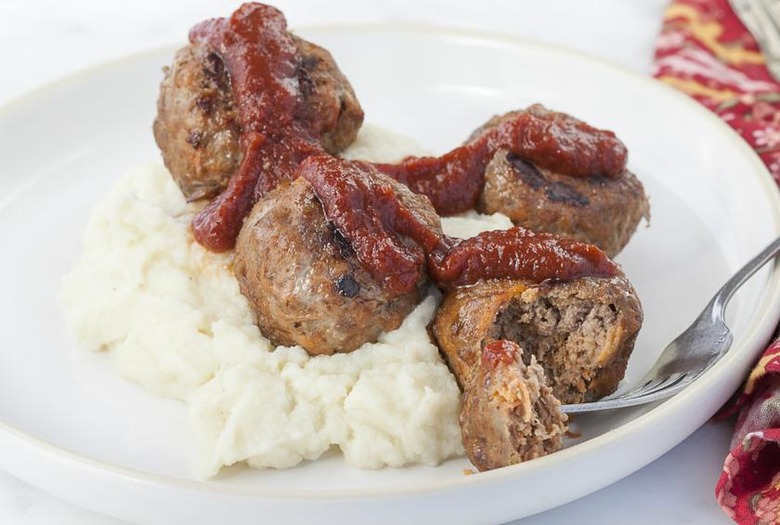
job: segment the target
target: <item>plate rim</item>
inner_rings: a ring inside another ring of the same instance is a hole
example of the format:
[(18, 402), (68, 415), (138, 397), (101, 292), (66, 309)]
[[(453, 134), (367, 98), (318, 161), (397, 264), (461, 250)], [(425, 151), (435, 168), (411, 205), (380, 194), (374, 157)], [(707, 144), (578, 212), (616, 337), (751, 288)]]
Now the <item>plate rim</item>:
[[(67, 449), (25, 431), (0, 418), (0, 438), (28, 447), (42, 458), (64, 464), (69, 463), (81, 469), (100, 475), (109, 475), (148, 485), (170, 487), (211, 494), (285, 499), (289, 501), (304, 500), (348, 500), (383, 497), (417, 496), (423, 493), (433, 493), (479, 484), (484, 488), (511, 479), (521, 478), (530, 473), (563, 462), (576, 453), (591, 453), (607, 447), (618, 438), (617, 434), (632, 434), (642, 427), (663, 418), (682, 404), (690, 402), (690, 388), (612, 430), (571, 447), (530, 462), (453, 479), (429, 481), (405, 487), (359, 488), (313, 491), (309, 489), (273, 489), (265, 487), (251, 487), (191, 479), (182, 479), (119, 465)], [(534, 48), (575, 58), (609, 70), (616, 74), (629, 77), (678, 100), (706, 119), (750, 158), (769, 200), (773, 202), (772, 212), (774, 229), (780, 234), (780, 192), (765, 165), (739, 134), (709, 110), (687, 95), (659, 81), (621, 65), (579, 50), (509, 34), (428, 24), (395, 22), (307, 24), (290, 26), (291, 32), (358, 32), (413, 33), (445, 38), (458, 37), (528, 49)], [(0, 119), (23, 104), (30, 104), (65, 85), (81, 82), (93, 75), (134, 62), (146, 60), (153, 56), (173, 49), (182, 44), (172, 44), (125, 55), (84, 68), (11, 98), (0, 107)], [(771, 300), (780, 290), (780, 267), (777, 262), (773, 266), (757, 310), (759, 314), (752, 317), (743, 337), (734, 343), (743, 346), (759, 346), (769, 340), (773, 328), (766, 326), (771, 314), (776, 319), (780, 313), (780, 299)], [(715, 373), (729, 363), (725, 358), (700, 379), (694, 393), (702, 389), (701, 385), (716, 382)], [(522, 476), (516, 475), (519, 469), (523, 470)]]

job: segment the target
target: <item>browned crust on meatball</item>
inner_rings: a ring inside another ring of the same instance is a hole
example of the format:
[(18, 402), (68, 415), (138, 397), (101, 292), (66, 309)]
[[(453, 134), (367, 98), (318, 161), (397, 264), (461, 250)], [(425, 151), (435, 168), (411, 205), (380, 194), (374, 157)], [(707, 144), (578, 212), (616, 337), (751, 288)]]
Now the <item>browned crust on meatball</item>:
[(532, 355), (527, 366), (518, 354), (514, 363), (500, 364), (495, 368), (482, 365), (477, 367), (463, 393), (461, 413), (459, 419), (464, 448), (471, 463), (481, 471), (507, 466), (543, 456), (561, 449), (567, 426), (567, 416), (560, 411), (560, 403), (545, 383), (544, 372)]
[[(188, 201), (214, 197), (225, 189), (230, 178), (239, 166), (242, 156), (239, 140), (242, 127), (234, 103), (229, 75), (218, 53), (210, 50), (206, 45), (194, 43), (178, 50), (171, 66), (165, 69), (165, 77), (161, 83), (153, 129), (155, 140), (162, 153), (163, 161)], [(364, 114), (351, 86), (327, 50), (293, 35), (302, 60), (296, 74), (301, 89), (302, 101), (296, 116), (312, 136), (320, 140), (324, 149), (331, 154), (337, 154), (353, 142), (363, 122)]]
[(627, 171), (618, 178), (597, 176), (585, 177), (571, 177), (540, 168), (504, 150), (499, 150), (487, 166), (485, 174), (485, 184), (478, 206), (480, 212), (489, 214), (499, 212), (508, 216), (514, 224), (536, 231), (554, 233), (562, 237), (596, 245), (612, 257), (621, 251), (630, 239), (642, 218), (649, 219), (649, 205), (642, 185), (633, 173)]
[[(276, 345), (300, 345), (312, 355), (352, 351), (367, 342), (374, 342), (381, 332), (396, 329), (419, 302), (428, 284), (424, 271), (415, 289), (410, 293), (390, 298), (357, 259), (348, 243), (325, 217), (322, 207), (309, 183), (301, 178), (270, 193), (258, 202), (244, 224), (237, 241), (233, 269), (242, 292), (248, 299), (261, 332)], [(395, 190), (414, 205), (423, 209), (438, 223), (438, 219), (427, 200), (410, 192), (406, 187), (392, 180)]]
[(479, 361), (484, 342), (501, 339), (516, 342), (524, 351), (526, 365), (533, 354), (545, 371), (546, 381), (555, 396), (564, 403), (576, 403), (595, 400), (613, 392), (622, 378), (642, 322), (641, 304), (632, 286), (622, 275), (610, 278), (584, 278), (566, 282), (545, 282), (540, 284), (515, 280), (500, 280), (484, 281), (471, 286), (457, 288), (445, 295), (433, 324), (433, 333), (461, 387), (469, 383)]
[(234, 107), (229, 78), (220, 57), (202, 45), (192, 44), (179, 50), (176, 54), (172, 65), (165, 69), (165, 76), (161, 84), (157, 105), (157, 114), (153, 126), (154, 137), (162, 153), (163, 161), (185, 196), (190, 201), (214, 196), (223, 190), (241, 160), (239, 141), (241, 130), (237, 112)]
[[(631, 238), (642, 218), (650, 220), (649, 203), (642, 184), (633, 173), (627, 170), (618, 177), (608, 177), (598, 173), (585, 177), (573, 177), (540, 168), (527, 160), (514, 155), (503, 148), (496, 152), (486, 168), (484, 188), (477, 206), (478, 211), (489, 214), (498, 212), (506, 215), (517, 225), (536, 231), (554, 233), (562, 237), (597, 245), (611, 258), (621, 251)], [(495, 116), (472, 133), (467, 142), (473, 141), (486, 131), (525, 112), (541, 117), (554, 113), (538, 103), (525, 109)]]
[(302, 57), (298, 75), (299, 83), (303, 98), (303, 102), (299, 108), (298, 116), (307, 126), (313, 136), (318, 137), (324, 149), (334, 155), (342, 151), (354, 141), (364, 120), (364, 113), (350, 83), (338, 67), (331, 54), (323, 48), (294, 35), (291, 35)]

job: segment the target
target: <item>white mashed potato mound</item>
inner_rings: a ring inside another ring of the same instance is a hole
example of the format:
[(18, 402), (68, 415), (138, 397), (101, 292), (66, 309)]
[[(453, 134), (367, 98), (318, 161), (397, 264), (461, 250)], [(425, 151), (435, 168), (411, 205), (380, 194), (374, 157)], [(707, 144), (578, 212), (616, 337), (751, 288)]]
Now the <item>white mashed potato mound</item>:
[[(70, 328), (80, 344), (91, 350), (111, 350), (119, 374), (156, 394), (179, 399), (189, 404), (189, 419), (194, 448), (194, 473), (202, 479), (216, 475), (222, 467), (242, 462), (257, 468), (289, 468), (305, 460), (314, 460), (335, 445), (341, 449), (348, 464), (363, 468), (396, 467), (411, 463), (436, 464), (463, 453), (458, 418), (460, 399), (458, 386), (425, 330), (435, 313), (437, 298), (430, 295), (409, 315), (400, 328), (349, 354), (311, 357), (300, 347), (273, 347), (253, 323), (252, 314), (230, 269), (232, 254), (215, 254), (204, 249), (192, 239), (188, 224), (199, 208), (186, 202), (165, 168), (157, 164), (132, 169), (118, 180), (109, 194), (95, 207), (84, 235), (84, 253), (76, 268), (63, 281), (62, 300)], [(361, 134), (350, 156), (391, 161), (409, 153), (420, 153), (411, 141), (369, 126)], [(506, 217), (470, 215), (444, 221), (445, 232), (464, 238), (484, 230), (511, 227)]]

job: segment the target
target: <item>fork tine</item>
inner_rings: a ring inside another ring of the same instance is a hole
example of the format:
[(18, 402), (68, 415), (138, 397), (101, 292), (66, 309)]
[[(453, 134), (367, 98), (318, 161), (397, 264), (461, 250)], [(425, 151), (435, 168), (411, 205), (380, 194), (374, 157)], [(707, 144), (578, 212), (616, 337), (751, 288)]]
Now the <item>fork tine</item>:
[(665, 388), (670, 388), (684, 380), (687, 374), (675, 373), (660, 379), (656, 379), (647, 383), (640, 388), (634, 391), (628, 392), (623, 395), (614, 399), (624, 399), (637, 398), (651, 394)]
[(575, 404), (566, 404), (561, 406), (561, 410), (568, 414), (598, 411), (639, 405), (668, 398), (680, 391), (701, 374), (679, 374), (670, 381), (668, 377), (661, 381), (654, 381), (648, 390), (640, 390), (628, 392), (614, 398), (604, 398), (595, 402)]
[[(643, 379), (644, 383), (638, 389), (616, 396), (612, 396), (593, 402), (561, 405), (561, 410), (566, 413), (575, 413), (614, 409), (658, 401), (670, 397), (683, 389), (712, 367), (731, 347), (733, 337), (723, 318), (724, 311), (733, 294), (764, 265), (775, 258), (780, 251), (780, 237), (778, 237), (733, 275), (716, 293), (693, 324), (664, 349), (661, 355), (648, 373)], [(730, 0), (734, 4), (751, 0)]]
[(663, 387), (663, 386), (668, 379), (668, 377), (663, 377), (661, 378), (653, 378), (641, 385), (640, 387), (628, 392), (626, 392), (613, 398), (614, 399), (623, 399), (637, 397), (642, 395), (647, 392), (651, 392)]
[(673, 375), (663, 377), (649, 378), (643, 383), (635, 389), (619, 394), (614, 394), (601, 399), (600, 401), (625, 400), (630, 399), (639, 398), (645, 395), (650, 394), (666, 387), (674, 384), (676, 379), (677, 380), (681, 379), (680, 374), (671, 374)]

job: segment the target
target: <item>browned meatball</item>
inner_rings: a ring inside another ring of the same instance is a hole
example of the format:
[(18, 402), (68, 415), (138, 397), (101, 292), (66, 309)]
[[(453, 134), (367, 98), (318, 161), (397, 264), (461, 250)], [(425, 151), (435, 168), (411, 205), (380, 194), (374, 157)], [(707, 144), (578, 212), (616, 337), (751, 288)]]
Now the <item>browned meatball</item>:
[(505, 214), (517, 225), (536, 231), (554, 233), (562, 237), (596, 245), (613, 258), (628, 242), (642, 218), (649, 218), (649, 207), (642, 185), (632, 172), (626, 171), (620, 178), (598, 177), (570, 177), (537, 167), (531, 163), (504, 150), (499, 150), (485, 170), (485, 184), (479, 203), (479, 211), (487, 214), (498, 212)]
[[(601, 176), (597, 172), (588, 177), (571, 177), (542, 168), (501, 148), (495, 154), (485, 169), (485, 182), (477, 209), (483, 213), (504, 213), (517, 225), (536, 231), (554, 233), (563, 237), (597, 245), (611, 257), (617, 254), (628, 242), (642, 218), (649, 219), (649, 205), (642, 185), (633, 173), (627, 170), (618, 177)], [(512, 112), (491, 120), (472, 134), (471, 140), (506, 119), (511, 118), (518, 112)], [(533, 105), (527, 111), (537, 114), (550, 114), (548, 110), (539, 105)]]
[(161, 84), (157, 106), (158, 112), (153, 125), (155, 140), (160, 148), (166, 166), (188, 200), (211, 197), (222, 191), (241, 160), (239, 140), (241, 129), (230, 88), (230, 81), (219, 56), (202, 45), (189, 45), (177, 51), (172, 66), (165, 69), (165, 76)]
[[(288, 185), (280, 186), (258, 202), (244, 224), (237, 241), (234, 268), (242, 292), (248, 299), (262, 333), (277, 345), (301, 345), (311, 354), (328, 354), (352, 351), (367, 342), (373, 342), (381, 332), (396, 329), (419, 302), (428, 283), (424, 270), (413, 292), (390, 298), (358, 260), (350, 246), (327, 219), (311, 185), (302, 177)], [(387, 179), (404, 204), (415, 208), (438, 228), (439, 220), (426, 198), (415, 194), (399, 183)]]
[[(522, 462), (554, 452), (562, 448), (564, 435), (567, 430), (567, 416), (560, 411), (560, 402), (553, 396), (549, 387), (545, 383), (544, 372), (532, 355), (527, 366), (523, 361), (523, 350), (514, 343), (502, 340), (489, 343), (482, 350), (481, 361), (472, 374), (469, 384), (464, 387), (461, 413), (459, 418), (464, 448), (471, 462), (481, 471), (488, 470)], [(498, 345), (497, 351), (491, 348)]]
[(641, 305), (631, 285), (622, 274), (614, 277), (587, 277), (565, 282), (548, 281), (537, 283), (521, 280), (489, 280), (454, 289), (446, 294), (432, 326), (433, 334), (463, 392), (460, 422), (464, 448), (472, 463), (482, 471), (531, 459), (561, 449), (567, 418), (560, 410), (560, 404), (595, 400), (612, 392), (622, 378), (642, 321)]
[(292, 34), (302, 56), (298, 78), (304, 101), (299, 107), (298, 117), (305, 123), (312, 134), (319, 139), (324, 149), (331, 154), (337, 154), (350, 145), (355, 139), (364, 119), (364, 114), (350, 83), (337, 66), (330, 53), (323, 48)]
[[(164, 162), (188, 200), (213, 197), (225, 188), (230, 177), (238, 167), (242, 156), (240, 146), (241, 124), (234, 104), (229, 75), (220, 56), (202, 44), (191, 44), (177, 52), (173, 64), (165, 70), (158, 100), (158, 113), (153, 125), (155, 139), (162, 152)], [(349, 83), (327, 51), (298, 37), (293, 38), (302, 57), (296, 78), (300, 84), (302, 99), (296, 116), (312, 136), (320, 140), (326, 151), (335, 154), (347, 147), (355, 138), (363, 120), (363, 111)]]
[(533, 354), (545, 371), (546, 381), (557, 398), (564, 403), (576, 403), (595, 400), (613, 392), (622, 378), (642, 322), (642, 308), (635, 291), (623, 275), (609, 278), (587, 277), (565, 282), (547, 281), (539, 283), (517, 280), (492, 280), (454, 289), (445, 296), (433, 325), (433, 332), (455, 375), (462, 387), (468, 383), (480, 358), (484, 341), (507, 340), (517, 343), (523, 350), (526, 365)]

